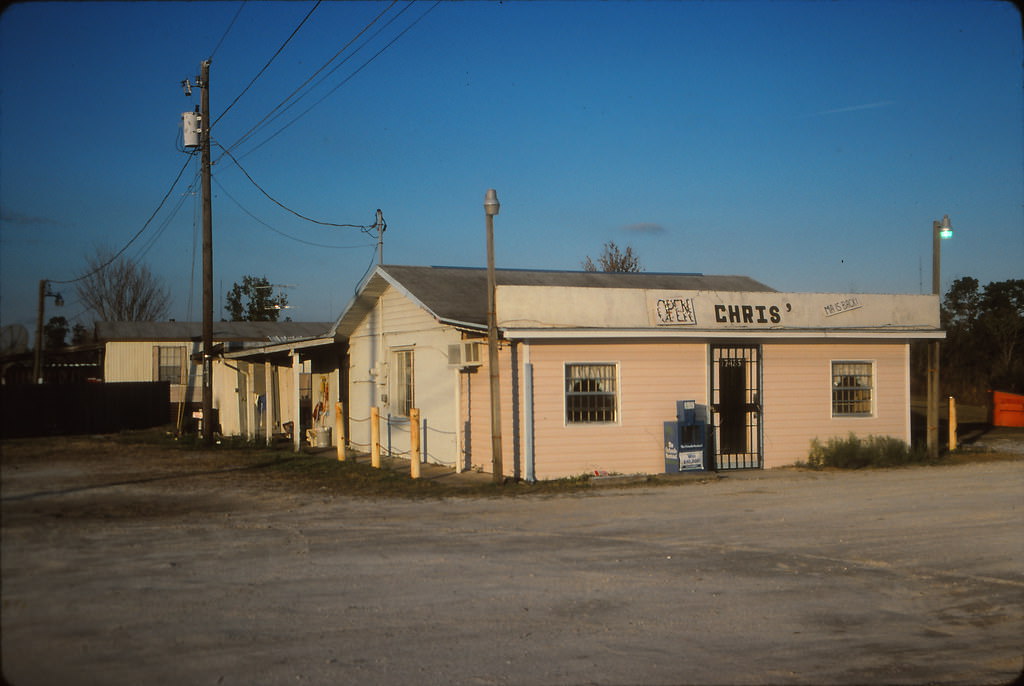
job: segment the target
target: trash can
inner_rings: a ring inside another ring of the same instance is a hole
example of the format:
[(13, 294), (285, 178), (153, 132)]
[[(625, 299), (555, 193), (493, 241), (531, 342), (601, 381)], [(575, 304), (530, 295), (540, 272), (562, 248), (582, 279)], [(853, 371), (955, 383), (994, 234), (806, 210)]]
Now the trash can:
[(331, 446), (331, 427), (316, 427), (307, 430), (307, 440), (311, 447), (326, 448)]

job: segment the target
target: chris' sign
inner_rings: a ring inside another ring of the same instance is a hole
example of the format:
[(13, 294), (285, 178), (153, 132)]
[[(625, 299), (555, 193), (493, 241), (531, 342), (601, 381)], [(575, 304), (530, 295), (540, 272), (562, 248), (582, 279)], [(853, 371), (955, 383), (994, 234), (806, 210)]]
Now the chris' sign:
[(937, 326), (936, 300), (925, 296), (870, 294), (785, 293), (777, 292), (647, 291), (647, 311), (649, 324), (659, 328), (680, 327), (703, 329), (883, 328)]

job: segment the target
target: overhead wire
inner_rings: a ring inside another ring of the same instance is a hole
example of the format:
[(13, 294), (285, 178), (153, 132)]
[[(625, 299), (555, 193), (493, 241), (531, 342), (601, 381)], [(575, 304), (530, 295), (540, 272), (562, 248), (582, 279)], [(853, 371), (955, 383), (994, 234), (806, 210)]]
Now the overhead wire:
[(227, 113), (264, 73), (299, 31), (313, 13), (321, 4), (322, 0), (318, 0), (315, 4), (299, 23), (288, 37), (271, 57), (243, 89), (219, 115), (213, 122), (210, 127), (211, 130)]
[(263, 195), (283, 209), (300, 218), (306, 221), (320, 225), (345, 228), (353, 228), (366, 229), (371, 228), (375, 225), (361, 225), (329, 222), (310, 218), (285, 205), (268, 193), (263, 187), (259, 185), (238, 161), (229, 151), (218, 144), (226, 155), (233, 161), (238, 168), (246, 177)]
[(232, 28), (245, 5), (247, 0), (243, 0), (231, 21), (223, 34), (211, 53), (208, 59), (212, 61), (214, 56)]
[[(438, 0), (434, 4), (377, 52), (330, 90), (286, 124), (260, 143), (246, 152), (242, 157), (249, 155), (265, 145), (302, 118), (318, 105), (353, 78), (420, 21), (442, 1)], [(311, 92), (385, 30), (405, 12), (413, 6), (409, 3), (365, 41), (351, 54), (334, 67), (311, 88), (293, 101), (278, 114), (273, 117), (271, 121), (275, 120)]]
[(48, 280), (52, 283), (59, 284), (66, 284), (75, 283), (83, 280), (101, 271), (111, 264), (127, 250), (146, 230), (163, 207), (180, 180), (185, 170), (194, 157), (192, 153), (186, 160), (172, 183), (156, 208), (142, 226), (123, 247), (110, 257), (102, 264), (96, 267), (91, 271), (76, 278), (67, 280)]
[(347, 246), (330, 245), (312, 242), (289, 234), (278, 229), (254, 214), (239, 201), (222, 185), (218, 179), (213, 178), (219, 189), (246, 214), (251, 218), (266, 228), (284, 237), (297, 242), (311, 246), (316, 247), (332, 249), (355, 249), (371, 247), (375, 247), (375, 244), (363, 244)]
[[(395, 5), (398, 0), (394, 0), (379, 13), (345, 44), (328, 60), (322, 65), (302, 83), (270, 110), (264, 117), (238, 138), (235, 142), (228, 146), (229, 151), (235, 149), (258, 131), (268, 120), (272, 121), (281, 114), (274, 114), (284, 106), (285, 111), (305, 95), (300, 96), (289, 104), (289, 102), (321, 72), (331, 64)], [(409, 6), (405, 6), (396, 16), (400, 16)], [(391, 24), (390, 20), (385, 26)]]

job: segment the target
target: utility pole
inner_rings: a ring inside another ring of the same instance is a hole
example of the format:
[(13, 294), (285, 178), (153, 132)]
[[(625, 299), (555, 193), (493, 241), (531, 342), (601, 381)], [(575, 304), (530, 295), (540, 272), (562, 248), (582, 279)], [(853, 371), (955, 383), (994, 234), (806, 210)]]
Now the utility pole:
[(384, 222), (381, 209), (377, 209), (376, 214), (376, 226), (378, 242), (378, 265), (383, 265), (383, 234), (386, 228), (386, 224)]
[(201, 71), (198, 84), (201, 89), (201, 131), (200, 135), (201, 155), (202, 210), (203, 228), (202, 238), (203, 294), (202, 357), (202, 438), (205, 445), (213, 445), (213, 425), (212, 353), (213, 343), (213, 282), (211, 178), (210, 130), (212, 122), (209, 99), (209, 71), (211, 62), (208, 58), (201, 63)]
[(39, 282), (37, 314), (37, 322), (33, 366), (32, 384), (44, 384), (43, 358), (44, 340), (44, 327), (43, 323), (46, 297), (54, 297), (56, 306), (63, 306), (64, 302), (60, 293), (53, 293), (50, 288), (48, 280), (44, 279)]
[(42, 359), (43, 337), (43, 323), (45, 304), (45, 296), (47, 289), (47, 281), (45, 279), (39, 281), (39, 291), (37, 313), (37, 325), (35, 342), (33, 372), (32, 383), (37, 384), (42, 383)]

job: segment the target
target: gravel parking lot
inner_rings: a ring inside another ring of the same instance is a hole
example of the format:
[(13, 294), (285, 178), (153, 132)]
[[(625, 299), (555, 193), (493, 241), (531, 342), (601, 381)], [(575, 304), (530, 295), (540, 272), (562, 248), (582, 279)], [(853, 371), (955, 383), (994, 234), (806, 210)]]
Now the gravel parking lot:
[(258, 466), (215, 453), (91, 450), (88, 446), (44, 456), (5, 449), (2, 478), (2, 652), (4, 676), (13, 684), (641, 684), (1010, 684), (1024, 667), (1024, 460), (848, 473), (765, 470), (675, 486), (601, 489), (586, 494), (506, 498), (388, 499), (332, 495), (315, 487), (264, 478)]

